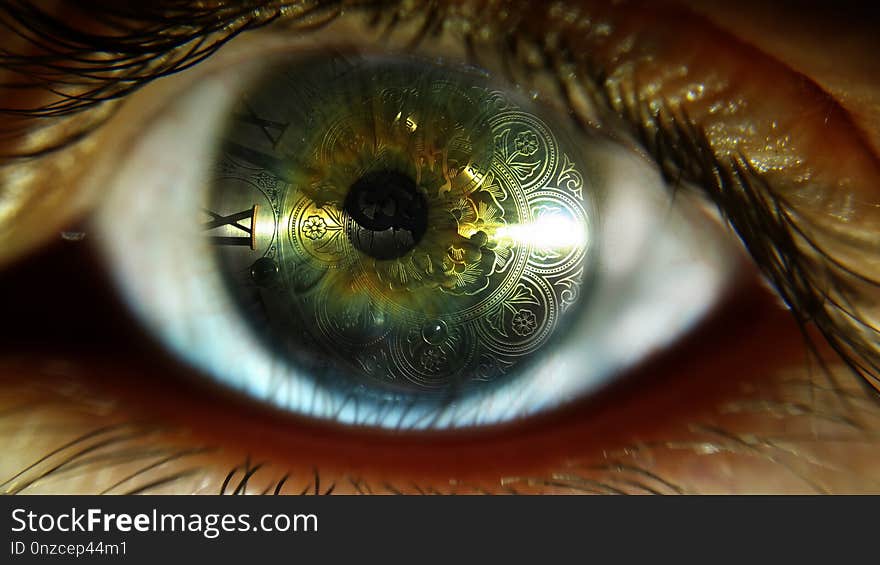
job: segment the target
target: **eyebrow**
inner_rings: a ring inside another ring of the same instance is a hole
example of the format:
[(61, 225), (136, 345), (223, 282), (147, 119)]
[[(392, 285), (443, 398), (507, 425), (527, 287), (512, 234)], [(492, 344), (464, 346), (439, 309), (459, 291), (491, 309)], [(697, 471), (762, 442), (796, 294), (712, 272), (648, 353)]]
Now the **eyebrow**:
[[(4, 128), (8, 142), (29, 128), (45, 126), (59, 120), (72, 120), (63, 138), (47, 136), (45, 147), (29, 147), (27, 152), (5, 154), (0, 166), (56, 152), (85, 137), (108, 118), (96, 110), (123, 98), (155, 79), (177, 73), (200, 63), (237, 35), (281, 20), (293, 29), (311, 29), (331, 22), (347, 8), (354, 7), (372, 14), (370, 25), (390, 30), (405, 19), (417, 23), (413, 44), (440, 31), (450, 13), (437, 3), (424, 13), (413, 14), (394, 2), (298, 1), (251, 0), (237, 3), (159, 2), (129, 6), (91, 0), (78, 3), (63, 3), (61, 13), (49, 14), (26, 0), (0, 4), (0, 25), (9, 31), (0, 52), (1, 89), (11, 92), (39, 92), (34, 105), (3, 103), (0, 114), (15, 127)], [(861, 308), (880, 285), (868, 275), (841, 264), (806, 231), (803, 216), (743, 154), (720, 155), (706, 131), (680, 106), (663, 99), (655, 109), (638, 98), (616, 106), (606, 69), (594, 62), (581, 70), (577, 84), (559, 82), (557, 86), (573, 115), (581, 118), (582, 126), (592, 118), (583, 114), (579, 99), (586, 99), (609, 118), (624, 118), (633, 136), (655, 159), (673, 189), (686, 182), (701, 188), (718, 206), (769, 281), (794, 313), (810, 344), (808, 324), (815, 325), (843, 360), (875, 386), (880, 386), (880, 331)], [(522, 37), (522, 29), (512, 18), (510, 29), (492, 36), (497, 48), (515, 59), (521, 59), (520, 49), (528, 42), (542, 54), (544, 66), (578, 65), (582, 60), (574, 56), (574, 47), (558, 36), (551, 47), (544, 37)], [(481, 40), (476, 30), (463, 33), (469, 52), (473, 54)]]

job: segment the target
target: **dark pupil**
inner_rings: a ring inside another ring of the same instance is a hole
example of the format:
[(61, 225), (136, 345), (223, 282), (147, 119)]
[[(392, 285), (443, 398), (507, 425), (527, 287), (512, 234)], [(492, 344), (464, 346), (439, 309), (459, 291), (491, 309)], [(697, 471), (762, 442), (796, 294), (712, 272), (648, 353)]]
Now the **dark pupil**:
[(355, 248), (377, 259), (393, 259), (403, 256), (416, 246), (426, 231), (428, 214), (426, 200), (410, 177), (397, 171), (383, 170), (366, 174), (357, 180), (351, 187), (345, 201), (345, 210), (355, 222), (349, 230), (349, 236)]

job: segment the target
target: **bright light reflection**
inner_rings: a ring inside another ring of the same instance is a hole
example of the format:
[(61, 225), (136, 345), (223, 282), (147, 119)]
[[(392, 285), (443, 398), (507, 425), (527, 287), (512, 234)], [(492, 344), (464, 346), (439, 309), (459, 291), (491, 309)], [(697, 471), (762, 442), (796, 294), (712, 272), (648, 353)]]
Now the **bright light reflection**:
[(533, 221), (525, 224), (510, 224), (499, 226), (494, 232), (493, 237), (501, 240), (510, 239), (523, 246), (529, 246), (534, 249), (549, 250), (565, 252), (575, 249), (584, 249), (589, 243), (586, 225), (581, 221), (559, 214), (543, 214)]

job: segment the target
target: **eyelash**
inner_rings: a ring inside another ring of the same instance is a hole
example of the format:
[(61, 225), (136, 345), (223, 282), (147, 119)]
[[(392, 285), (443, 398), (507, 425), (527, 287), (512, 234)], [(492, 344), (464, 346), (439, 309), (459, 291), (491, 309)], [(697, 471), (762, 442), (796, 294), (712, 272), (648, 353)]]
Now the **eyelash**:
[[(704, 131), (682, 110), (663, 100), (652, 112), (645, 101), (623, 96), (622, 107), (614, 111), (614, 87), (605, 81), (599, 66), (574, 56), (573, 50), (557, 37), (551, 40), (526, 37), (514, 22), (492, 45), (502, 61), (517, 61), (502, 68), (514, 83), (519, 70), (527, 81), (544, 72), (551, 72), (559, 95), (577, 125), (585, 129), (595, 122), (576, 101), (585, 98), (593, 109), (602, 112), (600, 123), (619, 121), (622, 113), (628, 131), (659, 165), (674, 194), (685, 182), (699, 187), (720, 209), (768, 280), (794, 314), (815, 359), (820, 359), (807, 325), (812, 322), (845, 363), (868, 382), (880, 383), (880, 350), (877, 345), (879, 332), (866, 315), (848, 308), (853, 280), (877, 288), (880, 283), (844, 267), (809, 237), (802, 226), (806, 220), (753, 169), (742, 154), (723, 159), (713, 149)], [(115, 32), (100, 35), (84, 33), (22, 1), (0, 7), (0, 24), (27, 41), (38, 52), (51, 55), (19, 55), (7, 52), (0, 56), (0, 67), (27, 78), (26, 82), (6, 86), (42, 88), (59, 97), (57, 101), (29, 108), (0, 108), (0, 113), (22, 120), (29, 126), (66, 118), (77, 120), (75, 130), (37, 150), (5, 156), (0, 163), (7, 166), (65, 148), (84, 138), (110, 116), (103, 114), (95, 120), (81, 119), (99, 106), (117, 101), (157, 78), (185, 70), (201, 62), (239, 34), (283, 19), (283, 24), (296, 30), (313, 29), (334, 21), (346, 3), (337, 0), (303, 8), (299, 3), (260, 0), (232, 5), (222, 3), (196, 11), (188, 2), (155, 3), (135, 9), (98, 2), (85, 2), (74, 9)], [(404, 21), (417, 27), (409, 42), (414, 47), (430, 36), (439, 35), (449, 15), (435, 2), (410, 10), (399, 7), (383, 17), (384, 2), (359, 3), (356, 8), (370, 15), (369, 25), (388, 36)], [(467, 52), (473, 63), (479, 63), (477, 30), (463, 33)], [(567, 81), (562, 78), (561, 69), (580, 69), (581, 81)], [(540, 64), (527, 64), (522, 53), (529, 50), (540, 54)], [(102, 55), (107, 53), (119, 54), (109, 61)]]

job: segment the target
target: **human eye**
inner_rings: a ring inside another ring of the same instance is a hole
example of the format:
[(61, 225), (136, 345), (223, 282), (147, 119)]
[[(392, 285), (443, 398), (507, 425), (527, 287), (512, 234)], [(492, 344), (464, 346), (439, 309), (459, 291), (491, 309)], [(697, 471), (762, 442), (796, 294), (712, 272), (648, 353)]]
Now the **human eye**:
[[(424, 457), (424, 453), (429, 450), (445, 453), (447, 457), (461, 457), (464, 453), (464, 460), (474, 464), (479, 460), (485, 465), (485, 460), (475, 454), (475, 449), (485, 449), (494, 442), (507, 446), (516, 445), (521, 448), (527, 446), (527, 452), (540, 454), (540, 456), (536, 455), (534, 460), (528, 461), (517, 460), (514, 456), (506, 455), (502, 460), (510, 464), (504, 471), (501, 465), (496, 465), (491, 468), (490, 474), (495, 474), (495, 479), (474, 479), (480, 474), (476, 471), (459, 468), (448, 460), (443, 463), (440, 473), (447, 473), (450, 479), (463, 490), (470, 488), (480, 488), (491, 489), (497, 487), (501, 483), (514, 490), (524, 490), (533, 489), (537, 490), (559, 488), (575, 490), (605, 489), (609, 490), (630, 488), (634, 485), (643, 485), (648, 491), (652, 488), (659, 488), (663, 485), (680, 485), (678, 481), (672, 480), (662, 481), (667, 472), (659, 473), (654, 472), (660, 469), (674, 468), (680, 461), (688, 459), (688, 454), (703, 452), (703, 461), (712, 458), (708, 455), (714, 451), (718, 456), (717, 460), (751, 456), (766, 464), (765, 454), (761, 450), (778, 449), (783, 457), (790, 457), (793, 450), (790, 445), (780, 447), (775, 444), (784, 442), (776, 440), (776, 443), (770, 442), (760, 442), (756, 445), (749, 445), (744, 433), (735, 430), (731, 433), (731, 427), (719, 424), (714, 426), (708, 422), (701, 428), (692, 422), (685, 425), (686, 431), (676, 433), (697, 436), (703, 435), (706, 441), (675, 441), (675, 438), (658, 439), (670, 431), (668, 426), (661, 424), (645, 422), (646, 416), (651, 415), (656, 416), (673, 407), (681, 410), (681, 405), (656, 393), (662, 390), (661, 383), (671, 387), (671, 382), (660, 383), (655, 381), (649, 389), (656, 394), (650, 395), (647, 390), (639, 390), (639, 386), (622, 397), (619, 391), (615, 394), (606, 395), (603, 399), (606, 403), (610, 401), (619, 412), (615, 414), (608, 414), (608, 408), (604, 406), (601, 409), (594, 405), (568, 411), (561, 421), (544, 420), (531, 430), (524, 427), (508, 432), (497, 432), (498, 436), (477, 436), (473, 438), (458, 437), (454, 438), (425, 438), (417, 439), (387, 438), (376, 436), (371, 436), (368, 442), (377, 447), (387, 460), (396, 461), (395, 465), (386, 465), (367, 462), (366, 456), (362, 454), (355, 457), (361, 469), (368, 469), (363, 474), (372, 477), (368, 484), (386, 484), (394, 488), (398, 488), (394, 486), (407, 482), (406, 474), (399, 470), (408, 466), (400, 461), (402, 456), (396, 451), (400, 450), (405, 451), (415, 449)], [(658, 121), (653, 121), (645, 118), (651, 116), (650, 99), (645, 101), (645, 96), (635, 89), (639, 81), (628, 80), (625, 72), (609, 78), (606, 85), (610, 85), (606, 94), (609, 108), (615, 113), (622, 114), (627, 122), (632, 124), (634, 132), (648, 148), (654, 156), (660, 157), (661, 166), (671, 181), (675, 181), (675, 174), (684, 172), (686, 177), (698, 177), (681, 180), (701, 181), (711, 187), (706, 178), (698, 178), (700, 174), (705, 172), (706, 167), (700, 167), (701, 163), (687, 162), (676, 162), (676, 151), (691, 146), (695, 149), (693, 157), (699, 158), (701, 155), (698, 150), (704, 148), (706, 144), (717, 140), (706, 138), (706, 132), (717, 131), (711, 129), (688, 131), (687, 127), (690, 120), (697, 121), (692, 108), (688, 112), (689, 116), (669, 114), (664, 115), (664, 110), (671, 106), (669, 100), (662, 98), (674, 95), (675, 89), (666, 88), (660, 80), (659, 92), (664, 95), (658, 98), (660, 109), (657, 113)], [(743, 158), (741, 162), (736, 158), (748, 156), (758, 146), (752, 145), (758, 141), (767, 142), (765, 132), (755, 132), (763, 122), (754, 115), (749, 113), (750, 122), (746, 123), (742, 107), (738, 106), (733, 109), (732, 115), (737, 123), (732, 125), (721, 120), (715, 124), (716, 128), (721, 127), (733, 128), (734, 125), (740, 129), (730, 129), (721, 131), (724, 142), (731, 144), (736, 150), (728, 153), (734, 157), (731, 162), (732, 166), (726, 168), (722, 165), (710, 170), (727, 181), (728, 194), (722, 192), (710, 193), (722, 197), (730, 197), (740, 193), (750, 195), (749, 189), (757, 182), (773, 182), (775, 187), (781, 179), (787, 179), (786, 175), (791, 175), (791, 170), (786, 165), (792, 161), (785, 162), (784, 158), (807, 161), (806, 155), (814, 155), (814, 151), (806, 151), (798, 153), (797, 140), (806, 138), (809, 142), (806, 147), (811, 148), (811, 132), (806, 126), (800, 138), (788, 138), (789, 145), (775, 147), (777, 151), (773, 155), (779, 158), (775, 163), (770, 163), (767, 170), (763, 171), (764, 175), (755, 175), (756, 160)], [(331, 456), (326, 448), (317, 448), (301, 438), (291, 442), (289, 438), (279, 442), (278, 433), (289, 433), (293, 424), (288, 421), (276, 421), (263, 416), (250, 415), (261, 422), (257, 427), (264, 432), (271, 422), (275, 429), (270, 435), (274, 438), (265, 445), (253, 449), (253, 453), (275, 460), (289, 461), (295, 455), (311, 451), (315, 459), (314, 464), (324, 470), (330, 469), (329, 473), (332, 477), (335, 471), (340, 476), (345, 476), (345, 464), (340, 464), (338, 457)], [(775, 266), (790, 266), (783, 261), (772, 263), (773, 253), (780, 253), (779, 240), (768, 234), (769, 229), (773, 227), (772, 223), (766, 223), (767, 218), (757, 217), (757, 219), (766, 222), (755, 225), (748, 222), (755, 219), (755, 214), (747, 215), (745, 219), (734, 216), (736, 212), (743, 213), (748, 208), (736, 206), (737, 202), (731, 200), (725, 201), (721, 199), (722, 210), (728, 214), (734, 226), (740, 230), (740, 235), (745, 239), (751, 252), (757, 255), (758, 265), (766, 269)], [(761, 405), (761, 401), (766, 399), (767, 390), (761, 390), (752, 403), (748, 401), (748, 394), (739, 391), (733, 396), (746, 397), (724, 403), (719, 413), (713, 415), (716, 421), (728, 418), (736, 422), (740, 422), (752, 416), (751, 412), (757, 412), (760, 418), (769, 418), (768, 414), (775, 410), (777, 415), (780, 411), (793, 410), (797, 407), (797, 403), (792, 401), (779, 401), (774, 405), (767, 404)], [(781, 340), (776, 344), (781, 349), (789, 349), (785, 351), (776, 351), (764, 345), (757, 357), (762, 361), (766, 362), (763, 367), (757, 367), (755, 371), (763, 374), (745, 377), (746, 382), (756, 386), (765, 384), (758, 377), (769, 379), (764, 373), (774, 369), (770, 368), (775, 364), (783, 364), (780, 360), (791, 353), (792, 343)], [(555, 55), (563, 58), (554, 62), (543, 61), (539, 68), (543, 70), (549, 65), (553, 73), (549, 76), (559, 76), (560, 70), (555, 65), (571, 69), (565, 65), (572, 65), (576, 62), (563, 57), (571, 57), (572, 46), (559, 45), (557, 37), (556, 43), (546, 50), (544, 56)], [(574, 11), (568, 12), (563, 5), (559, 5), (545, 15), (547, 21), (540, 23), (548, 28), (560, 29), (560, 22), (571, 20), (579, 24), (587, 16), (583, 13)], [(568, 98), (568, 103), (574, 111), (574, 117), (584, 121), (588, 122), (596, 117), (582, 111), (585, 106), (577, 104), (577, 97), (585, 94), (573, 89), (574, 83), (560, 84), (559, 93)], [(240, 429), (233, 431), (224, 428), (218, 424), (217, 429), (217, 434), (223, 438), (226, 445), (236, 444), (241, 445), (241, 440), (248, 435), (240, 416), (233, 419), (241, 424)], [(786, 295), (786, 285), (789, 281), (783, 278), (778, 278), (772, 281), (778, 286), (784, 297), (798, 312), (802, 314), (802, 306), (796, 303), (795, 299), (804, 299), (804, 289), (794, 289), (798, 291)], [(785, 326), (783, 322), (770, 313), (765, 317), (761, 317), (748, 328), (754, 330), (760, 328), (760, 334), (767, 336), (768, 327), (776, 327)], [(604, 14), (605, 20), (601, 17), (589, 22), (591, 26), (596, 26), (596, 32), (600, 38), (604, 33), (614, 29), (611, 24), (615, 22), (615, 11)], [(723, 347), (714, 345), (709, 349), (713, 354), (714, 360), (717, 364), (715, 374), (718, 375), (723, 374), (724, 368), (719, 364), (723, 361), (729, 365), (735, 356), (730, 353), (725, 357)], [(846, 213), (855, 214), (851, 209), (843, 210), (844, 203), (830, 197), (822, 202), (834, 214), (840, 216)], [(851, 176), (857, 180), (867, 178), (871, 175), (868, 170), (856, 170), (860, 167), (866, 168), (865, 163), (860, 161), (856, 152), (856, 157), (848, 164), (852, 167), (849, 172), (858, 171)], [(351, 445), (351, 438), (337, 437), (337, 432), (322, 431), (318, 434), (328, 434), (338, 441), (337, 445), (347, 446), (342, 448), (346, 453), (354, 454), (360, 451)], [(847, 359), (863, 362), (866, 358), (870, 362), (870, 352), (863, 347), (861, 351), (843, 351), (847, 354)], [(799, 479), (803, 478), (789, 469), (793, 465), (804, 465), (803, 457), (797, 458), (796, 463), (780, 462), (779, 453), (776, 458), (770, 460), (772, 464), (784, 466), (787, 472), (791, 472)], [(424, 478), (432, 476), (424, 467), (417, 467), (411, 470), (416, 478), (416, 484), (430, 484)], [(829, 174), (825, 166), (811, 165), (816, 161), (810, 160), (810, 168), (811, 178), (822, 178), (822, 174)], [(658, 125), (663, 128), (667, 128), (680, 137), (673, 143), (669, 143), (667, 138), (656, 134)], [(702, 389), (705, 394), (707, 385), (705, 374), (701, 385), (696, 385), (697, 379), (692, 375), (690, 379), (685, 379), (693, 389)], [(616, 445), (619, 449), (611, 453), (610, 458), (606, 453), (603, 457), (609, 458), (604, 460), (596, 455), (596, 449), (601, 447), (602, 452), (610, 445)], [(705, 349), (692, 347), (687, 353), (689, 358), (699, 360), (701, 355), (705, 355)], [(773, 279), (774, 275), (784, 277), (789, 275), (802, 276), (804, 271), (792, 273), (785, 271), (781, 273), (771, 270), (767, 273)], [(784, 111), (789, 107), (779, 103), (780, 112), (772, 115), (778, 121), (783, 121), (787, 115)], [(638, 431), (621, 433), (617, 432), (610, 433), (608, 428), (625, 427), (632, 431), (636, 425), (641, 426)], [(810, 425), (814, 426), (826, 414), (816, 413), (810, 413)], [(542, 437), (534, 429), (553, 432), (556, 436), (553, 440)], [(813, 381), (807, 381), (806, 387), (813, 395), (820, 389)], [(729, 50), (729, 45), (727, 50), (721, 49), (721, 55), (731, 58), (728, 62), (735, 60)], [(756, 347), (757, 343), (744, 340), (737, 343), (741, 347), (746, 345)], [(538, 25), (539, 18), (529, 19), (525, 27)], [(644, 100), (647, 107), (639, 107), (630, 103), (634, 101)], [(660, 464), (647, 464), (646, 459), (663, 459)], [(683, 490), (699, 490), (701, 485), (694, 486), (684, 485)], [(711, 122), (711, 114), (702, 117), (698, 123)], [(570, 453), (565, 454), (562, 446), (569, 447), (577, 445)], [(857, 340), (840, 341), (839, 344), (849, 345), (853, 343), (858, 344)], [(839, 329), (832, 322), (822, 330)], [(528, 51), (529, 44), (518, 45), (517, 49)], [(832, 336), (848, 336), (853, 332), (848, 333), (831, 333)], [(730, 338), (721, 331), (715, 339)], [(648, 374), (660, 372), (653, 364)], [(198, 399), (194, 397), (186, 406), (194, 406)], [(644, 397), (634, 400), (633, 398), (641, 395), (654, 396), (650, 400)], [(846, 143), (848, 139), (840, 133), (840, 143)], [(597, 440), (594, 434), (602, 433), (605, 437), (601, 440)], [(304, 423), (301, 427), (311, 430), (314, 434), (314, 429), (309, 428), (310, 424)], [(737, 182), (747, 178), (756, 182), (754, 183)], [(810, 196), (814, 200), (819, 199), (821, 195), (815, 193)], [(860, 403), (861, 408), (870, 407), (869, 402)], [(785, 152), (790, 149), (794, 149), (794, 155), (786, 155)], [(816, 485), (811, 482), (807, 483), (804, 479), (804, 484), (811, 488)], [(745, 102), (751, 99), (740, 100), (741, 106), (747, 106)], [(769, 241), (772, 245), (761, 246), (761, 242)], [(634, 45), (638, 48), (640, 39), (636, 37)], [(155, 402), (153, 407), (159, 409), (161, 402)], [(488, 449), (497, 454), (501, 448)], [(352, 482), (345, 488), (353, 488), (356, 483)], [(762, 252), (768, 255), (762, 259), (758, 254)], [(759, 300), (757, 304), (766, 310), (766, 304), (761, 304)], [(689, 413), (696, 413), (700, 411), (697, 407)], [(248, 452), (239, 447), (237, 453)], [(390, 472), (390, 467), (398, 466), (394, 472)], [(814, 269), (806, 268), (805, 272), (809, 274)], [(353, 472), (349, 472), (349, 478), (357, 475)], [(170, 405), (166, 403), (165, 411), (170, 410)], [(694, 96), (699, 98), (701, 92), (695, 92)], [(794, 106), (797, 100), (793, 102), (789, 101), (790, 106)], [(449, 490), (449, 484), (448, 480), (444, 487)], [(684, 396), (693, 400), (695, 398), (686, 394)], [(681, 359), (678, 359), (678, 367), (681, 368)], [(196, 396), (207, 393), (201, 390)], [(756, 303), (746, 303), (755, 308)], [(819, 435), (814, 433), (812, 439), (816, 439)], [(663, 14), (657, 13), (655, 17), (660, 18)], [(600, 119), (599, 122), (606, 123), (606, 119)], [(476, 42), (475, 47), (480, 47), (480, 42)], [(864, 221), (864, 225), (869, 225), (870, 221)], [(814, 286), (809, 286), (808, 290), (814, 290)], [(738, 319), (738, 315), (727, 319)], [(466, 485), (467, 480), (472, 480), (471, 484)], [(687, 97), (688, 90), (682, 90)], [(783, 260), (791, 258), (783, 255)], [(751, 192), (759, 195), (764, 194), (759, 192)], [(754, 203), (751, 204), (766, 204), (766, 202)], [(663, 45), (675, 42), (671, 40)], [(682, 85), (682, 89), (691, 85)], [(843, 398), (840, 394), (834, 398)], [(115, 415), (119, 416), (121, 412), (117, 411)], [(634, 377), (630, 382), (637, 382)], [(384, 471), (377, 473), (377, 468)], [(404, 486), (399, 488), (406, 489), (410, 487)], [(805, 381), (800, 380), (802, 387)], [(636, 25), (632, 21), (628, 25)], [(822, 249), (828, 249), (827, 244)], [(273, 457), (268, 457), (271, 451)], [(601, 15), (602, 9), (597, 10)], [(643, 407), (641, 411), (636, 407)], [(200, 433), (207, 433), (202, 429)], [(637, 112), (646, 112), (641, 115)], [(841, 253), (848, 251), (842, 249)], [(623, 18), (625, 24), (627, 18)], [(524, 36), (518, 36), (519, 40)], [(663, 123), (659, 118), (667, 122)], [(792, 379), (795, 383), (798, 379)], [(726, 388), (724, 385), (718, 388)], [(714, 389), (716, 395), (718, 389)], [(726, 437), (726, 433), (732, 437)], [(165, 452), (166, 458), (169, 452)], [(205, 475), (199, 475), (202, 479)], [(792, 384), (793, 389), (797, 386)], [(663, 142), (669, 144), (664, 146)], [(700, 137), (701, 132), (704, 137)], [(812, 259), (808, 257), (806, 261)], [(810, 313), (815, 315), (815, 311)], [(476, 444), (480, 448), (475, 448)], [(327, 481), (325, 476), (325, 486)], [(756, 231), (761, 229), (765, 231)], [(757, 179), (753, 179), (754, 175)], [(655, 485), (652, 481), (656, 481)]]

